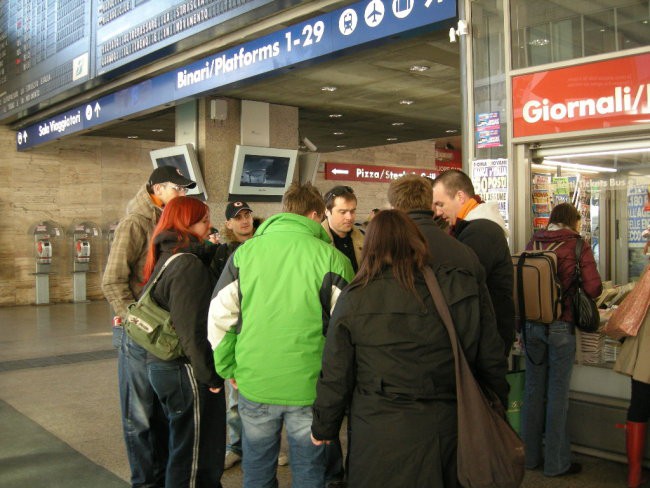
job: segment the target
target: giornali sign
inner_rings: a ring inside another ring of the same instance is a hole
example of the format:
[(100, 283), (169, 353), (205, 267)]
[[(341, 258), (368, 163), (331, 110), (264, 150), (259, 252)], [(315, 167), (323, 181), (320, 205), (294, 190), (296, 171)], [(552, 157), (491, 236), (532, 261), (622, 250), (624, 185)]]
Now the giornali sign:
[(584, 130), (588, 130), (650, 123), (650, 54), (638, 55), (514, 77), (513, 84), (514, 137), (521, 137)]

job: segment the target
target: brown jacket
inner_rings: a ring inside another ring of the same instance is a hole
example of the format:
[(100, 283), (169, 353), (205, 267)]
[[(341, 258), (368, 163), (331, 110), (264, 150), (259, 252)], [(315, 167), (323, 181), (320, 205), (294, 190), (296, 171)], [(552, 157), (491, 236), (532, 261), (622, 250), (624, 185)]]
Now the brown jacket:
[(138, 299), (143, 287), (143, 269), (148, 249), (149, 239), (161, 214), (161, 209), (155, 205), (146, 189), (144, 184), (135, 196), (127, 205), (126, 216), (118, 223), (102, 280), (102, 291), (112, 307), (116, 315), (126, 316), (128, 305)]
[(614, 371), (630, 376), (635, 380), (645, 383), (650, 384), (650, 312), (645, 317), (636, 337), (627, 337), (624, 342), (614, 367)]
[[(351, 236), (354, 249), (355, 257), (359, 267), (361, 263), (361, 255), (363, 247), (364, 235), (353, 225)], [(328, 220), (326, 218), (321, 224), (327, 233), (333, 245), (332, 231), (329, 226)]]

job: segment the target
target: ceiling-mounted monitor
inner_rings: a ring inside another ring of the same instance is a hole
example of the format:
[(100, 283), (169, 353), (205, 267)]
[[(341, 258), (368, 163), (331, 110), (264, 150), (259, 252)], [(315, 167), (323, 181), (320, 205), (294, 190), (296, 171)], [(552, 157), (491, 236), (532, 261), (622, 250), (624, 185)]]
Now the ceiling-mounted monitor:
[(150, 151), (150, 155), (154, 168), (162, 166), (172, 166), (180, 170), (183, 175), (196, 183), (196, 187), (187, 191), (187, 195), (196, 196), (207, 201), (207, 194), (194, 148), (192, 144), (184, 144)]
[(280, 201), (284, 193), (292, 183), (293, 179), (298, 150), (237, 145), (234, 157), (229, 189), (229, 199), (244, 198), (254, 201)]

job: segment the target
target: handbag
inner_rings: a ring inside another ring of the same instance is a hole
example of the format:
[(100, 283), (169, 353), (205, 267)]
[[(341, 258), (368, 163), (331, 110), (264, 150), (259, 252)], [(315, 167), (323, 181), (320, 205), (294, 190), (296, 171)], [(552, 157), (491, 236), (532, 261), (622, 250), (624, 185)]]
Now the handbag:
[(129, 305), (125, 326), (126, 332), (133, 341), (158, 358), (166, 361), (176, 359), (184, 355), (180, 341), (172, 323), (169, 311), (165, 310), (156, 303), (151, 293), (164, 271), (173, 260), (184, 253), (177, 253), (169, 257), (160, 270), (151, 284), (145, 291), (138, 301)]
[(424, 277), (437, 309), (449, 334), (454, 355), (456, 380), (458, 421), (457, 452), (457, 475), (459, 483), (466, 488), (515, 488), (521, 485), (525, 471), (524, 464), (525, 460), (523, 443), (506, 419), (503, 405), (493, 392), (479, 385), (472, 372), (462, 349), (446, 302), (434, 273), (428, 266), (424, 271)]
[(583, 239), (579, 236), (576, 245), (576, 262), (574, 284), (575, 282), (576, 290), (572, 298), (572, 307), (574, 322), (575, 326), (583, 332), (590, 333), (597, 332), (600, 325), (600, 315), (596, 303), (584, 291), (582, 287), (582, 283), (580, 259), (581, 253), (583, 246)]
[(632, 337), (636, 336), (647, 314), (650, 304), (650, 264), (645, 270), (641, 277), (634, 287), (614, 311), (606, 324), (603, 332), (610, 337), (617, 339), (628, 336)]

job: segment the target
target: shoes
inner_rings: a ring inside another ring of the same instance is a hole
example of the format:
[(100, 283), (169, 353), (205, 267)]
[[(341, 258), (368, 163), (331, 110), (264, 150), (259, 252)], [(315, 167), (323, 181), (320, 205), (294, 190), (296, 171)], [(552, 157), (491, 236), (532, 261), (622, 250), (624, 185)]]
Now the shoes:
[(580, 473), (582, 470), (582, 465), (578, 463), (571, 463), (570, 467), (564, 472), (557, 475), (554, 475), (557, 477), (571, 475)]
[(285, 466), (289, 464), (289, 459), (287, 454), (281, 452), (279, 455), (278, 460), (278, 466)]
[(227, 470), (231, 468), (236, 464), (240, 462), (242, 458), (242, 456), (232, 451), (227, 451), (225, 457), (224, 466), (224, 470)]

